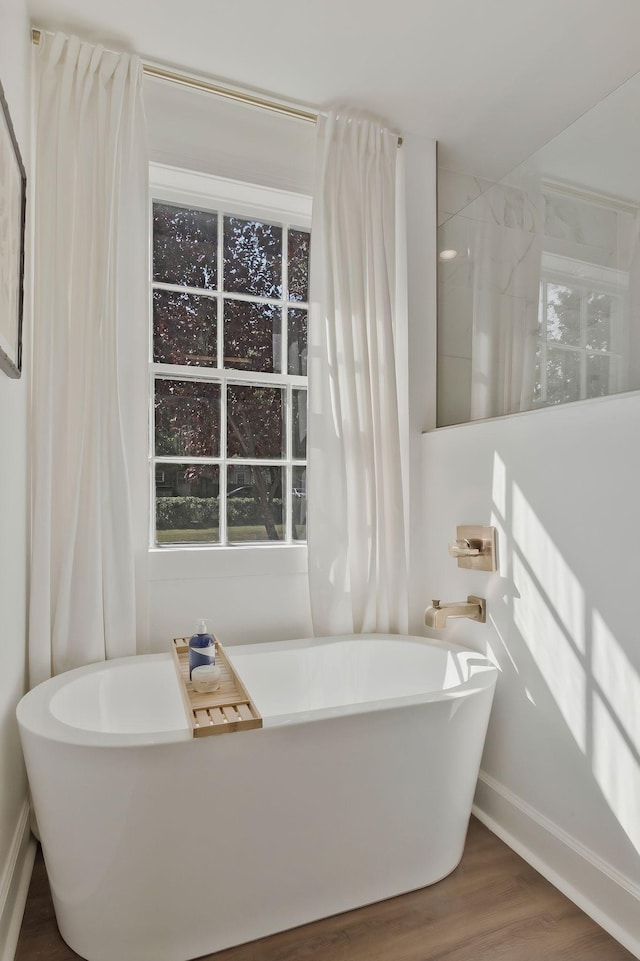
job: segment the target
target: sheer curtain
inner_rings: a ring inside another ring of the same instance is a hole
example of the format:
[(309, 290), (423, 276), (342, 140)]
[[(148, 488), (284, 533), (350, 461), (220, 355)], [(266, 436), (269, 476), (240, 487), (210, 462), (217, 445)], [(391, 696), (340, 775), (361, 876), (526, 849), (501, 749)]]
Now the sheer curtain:
[(407, 630), (407, 586), (400, 429), (396, 377), (396, 184), (397, 136), (367, 117), (339, 110), (319, 121), (312, 228), (310, 329), (309, 334), (309, 428), (308, 537), (311, 607), (315, 636), (356, 632), (402, 632)]
[(543, 230), (541, 190), (536, 182), (515, 188), (500, 184), (491, 188), (473, 203), (473, 215), (476, 220), (473, 244), (473, 315), (471, 394), (471, 421), (531, 409), (534, 396), (541, 256)]
[(32, 558), (30, 614), (30, 678), (32, 686), (49, 676), (89, 662), (133, 653), (146, 636), (145, 572), (147, 515), (146, 422), (148, 168), (144, 116), (141, 94), (142, 68), (138, 58), (116, 54), (59, 34), (44, 37), (38, 52), (39, 84), (36, 143), (34, 342), (32, 433)]

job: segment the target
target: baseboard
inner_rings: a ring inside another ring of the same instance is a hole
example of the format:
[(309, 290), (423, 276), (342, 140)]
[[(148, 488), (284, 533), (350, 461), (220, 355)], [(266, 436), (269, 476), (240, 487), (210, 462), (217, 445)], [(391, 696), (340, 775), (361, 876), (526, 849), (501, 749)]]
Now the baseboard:
[(36, 850), (36, 843), (31, 834), (29, 824), (30, 807), (28, 800), (25, 800), (14, 834), (8, 857), (0, 879), (0, 961), (14, 961), (15, 953), (23, 917)]
[(636, 957), (640, 960), (640, 886), (617, 870), (493, 778), (481, 772), (476, 792), (473, 811), (477, 818)]

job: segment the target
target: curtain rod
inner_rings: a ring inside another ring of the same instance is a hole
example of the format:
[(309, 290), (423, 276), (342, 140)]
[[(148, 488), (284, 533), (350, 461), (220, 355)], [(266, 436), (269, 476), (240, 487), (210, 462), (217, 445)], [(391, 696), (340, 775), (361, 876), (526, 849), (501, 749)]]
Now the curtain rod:
[[(144, 74), (154, 78), (164, 80), (247, 104), (287, 115), (293, 118), (315, 123), (317, 119), (317, 113), (263, 98), (245, 92), (239, 91), (201, 79), (196, 78), (143, 62), (143, 70)], [(38, 46), (43, 31), (35, 28), (32, 31), (32, 42)]]
[[(143, 62), (143, 71), (145, 75), (216, 95), (221, 97), (264, 109), (304, 121), (316, 123), (318, 118), (318, 113), (281, 103), (190, 76)], [(36, 28), (32, 28), (32, 42), (38, 46), (40, 42), (42, 31)], [(398, 136), (398, 146), (402, 145), (402, 138)]]
[(143, 63), (143, 71), (145, 75), (159, 79), (168, 81), (246, 104), (289, 116), (295, 119), (316, 123), (318, 114), (295, 107), (283, 104), (230, 88), (164, 69), (147, 63)]

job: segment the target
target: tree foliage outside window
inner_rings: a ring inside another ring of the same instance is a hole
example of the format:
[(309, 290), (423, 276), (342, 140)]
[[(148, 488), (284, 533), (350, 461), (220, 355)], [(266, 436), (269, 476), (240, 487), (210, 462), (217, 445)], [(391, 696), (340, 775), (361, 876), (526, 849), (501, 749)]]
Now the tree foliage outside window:
[(604, 290), (588, 283), (579, 282), (574, 278), (550, 274), (541, 281), (538, 338), (533, 402), (537, 405), (551, 405), (608, 395), (621, 389), (622, 367), (623, 359), (621, 355), (624, 332), (624, 315), (623, 294), (613, 290)]
[(298, 541), (306, 539), (306, 376), (309, 232), (294, 224), (272, 223), (215, 210), (202, 210), (158, 200), (153, 205), (152, 354), (154, 424), (152, 457), (155, 479), (155, 544), (229, 544), (263, 541)]

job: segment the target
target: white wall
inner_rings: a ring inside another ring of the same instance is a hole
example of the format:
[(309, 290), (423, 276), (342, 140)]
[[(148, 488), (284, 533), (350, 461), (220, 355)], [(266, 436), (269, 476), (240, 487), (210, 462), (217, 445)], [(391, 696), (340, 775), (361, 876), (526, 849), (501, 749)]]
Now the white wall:
[[(23, 377), (17, 381), (0, 372), (0, 689), (0, 958), (9, 950), (17, 934), (20, 910), (14, 910), (20, 899), (20, 875), (29, 876), (25, 858), (27, 839), (27, 788), (15, 717), (15, 706), (25, 690), (26, 678), (27, 507), (27, 405), (29, 350), (29, 326), (27, 322), (23, 358)], [(0, 0), (0, 76), (25, 165), (29, 171), (29, 150), (30, 32), (25, 0)]]
[(151, 159), (157, 163), (304, 194), (311, 194), (313, 185), (313, 166), (315, 147), (315, 124), (248, 105), (144, 75), (144, 94)]
[(156, 550), (151, 552), (149, 564), (149, 610), (150, 644), (152, 651), (167, 651), (172, 637), (189, 635), (195, 631), (199, 618), (205, 618), (208, 626), (223, 644), (245, 643), (307, 637), (312, 634), (307, 576), (306, 550), (301, 547), (237, 547), (213, 551), (197, 548), (186, 551)]
[[(458, 599), (472, 593), (488, 597), (487, 625), (462, 620), (452, 623), (443, 635), (493, 655), (501, 669), (476, 800), (481, 817), (640, 957), (640, 645), (637, 621), (640, 562), (636, 543), (640, 524), (640, 448), (636, 441), (640, 416), (640, 396), (633, 394), (433, 431), (423, 436), (425, 517), (423, 570), (425, 603), (432, 597)], [(461, 570), (446, 551), (458, 523), (493, 524), (499, 529), (499, 572), (493, 575)]]

